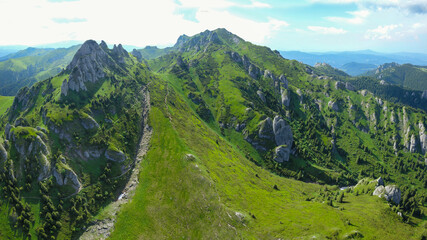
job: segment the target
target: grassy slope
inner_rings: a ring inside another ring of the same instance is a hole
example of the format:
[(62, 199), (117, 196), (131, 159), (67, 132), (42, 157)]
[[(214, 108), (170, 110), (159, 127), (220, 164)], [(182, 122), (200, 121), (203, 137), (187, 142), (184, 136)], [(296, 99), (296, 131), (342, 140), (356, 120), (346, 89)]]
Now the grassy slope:
[(14, 95), (22, 86), (30, 86), (36, 82), (40, 81), (58, 74), (63, 68), (65, 68), (72, 59), (79, 46), (75, 46), (68, 48), (63, 48), (40, 51), (38, 54), (26, 56), (20, 56), (0, 62), (0, 82), (2, 85), (0, 88), (0, 92), (4, 95)]
[(14, 97), (4, 96), (0, 96), (0, 116), (5, 113), (8, 108), (12, 105)]
[[(153, 105), (150, 120), (154, 131), (152, 147), (144, 160), (138, 188), (134, 200), (125, 206), (119, 215), (115, 230), (110, 239), (148, 239), (155, 237), (159, 239), (198, 238), (210, 239), (215, 238), (253, 238), (268, 239), (280, 237), (288, 238), (298, 236), (305, 238), (312, 236), (324, 237), (343, 236), (354, 230), (360, 231), (366, 238), (393, 239), (409, 238), (417, 231), (409, 225), (400, 222), (397, 217), (381, 199), (365, 195), (356, 197), (350, 194), (342, 205), (343, 210), (320, 203), (304, 200), (312, 193), (317, 191), (321, 186), (278, 177), (262, 169), (240, 155), (233, 146), (209, 128), (190, 111), (184, 100), (169, 89), (167, 111), (164, 105), (165, 87), (160, 91), (152, 85), (151, 89)], [(194, 154), (197, 160), (190, 162), (183, 157), (188, 153)], [(234, 212), (240, 212), (245, 216), (242, 221), (237, 218)], [(168, 112), (172, 114), (172, 122), (168, 121)], [(275, 183), (280, 190), (272, 189)]]

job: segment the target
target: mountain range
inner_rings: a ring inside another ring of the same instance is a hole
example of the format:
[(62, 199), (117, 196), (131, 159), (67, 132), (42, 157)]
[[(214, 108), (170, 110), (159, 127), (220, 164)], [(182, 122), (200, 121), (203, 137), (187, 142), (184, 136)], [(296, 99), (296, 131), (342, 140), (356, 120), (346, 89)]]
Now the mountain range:
[(334, 67), (344, 71), (350, 75), (354, 76), (363, 74), (370, 70), (374, 70), (382, 64), (394, 62), (401, 64), (407, 64), (407, 63), (415, 65), (427, 66), (427, 54), (413, 53), (381, 53), (369, 50), (362, 51), (332, 52), (320, 53), (316, 52), (284, 51), (280, 51), (283, 57), (300, 61), (306, 64), (313, 66), (317, 63), (327, 63)]
[(47, 239), (356, 239), (426, 239), (427, 177), (425, 173), (427, 145), (427, 92), (403, 88), (399, 85), (385, 84), (374, 77), (352, 77), (328, 64), (307, 65), (263, 46), (255, 45), (222, 28), (191, 36), (182, 35), (173, 47), (162, 49), (151, 47), (127, 52), (121, 44), (109, 48), (106, 43), (89, 40), (79, 46), (64, 68), (55, 75), (19, 89), (12, 102), (10, 97), (0, 105), (0, 200), (0, 238)]

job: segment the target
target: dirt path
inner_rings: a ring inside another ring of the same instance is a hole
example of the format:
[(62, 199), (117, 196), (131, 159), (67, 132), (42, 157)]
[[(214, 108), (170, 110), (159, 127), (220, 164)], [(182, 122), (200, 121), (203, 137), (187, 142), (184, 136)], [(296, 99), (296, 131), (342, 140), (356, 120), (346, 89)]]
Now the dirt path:
[(148, 115), (150, 107), (150, 98), (148, 88), (143, 90), (145, 96), (143, 117), (144, 121), (143, 126), (144, 126), (142, 138), (141, 138), (136, 158), (134, 163), (134, 167), (130, 178), (124, 189), (117, 200), (106, 207), (107, 211), (106, 216), (103, 220), (98, 220), (94, 222), (94, 224), (87, 228), (87, 230), (81, 235), (80, 239), (84, 240), (101, 239), (106, 239), (111, 233), (114, 227), (114, 224), (116, 220), (116, 217), (122, 205), (130, 201), (134, 195), (136, 187), (139, 183), (138, 178), (140, 170), (141, 161), (149, 149), (149, 145), (152, 133), (152, 130), (150, 126), (148, 126)]

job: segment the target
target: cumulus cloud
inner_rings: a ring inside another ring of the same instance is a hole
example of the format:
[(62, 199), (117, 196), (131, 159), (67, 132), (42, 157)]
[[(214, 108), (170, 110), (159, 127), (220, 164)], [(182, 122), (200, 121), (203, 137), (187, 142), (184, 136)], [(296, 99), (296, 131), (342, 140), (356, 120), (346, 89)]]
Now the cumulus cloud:
[(396, 8), (405, 11), (409, 13), (422, 14), (427, 14), (427, 1), (423, 0), (308, 0), (313, 3), (337, 4), (347, 4), (354, 3), (367, 8), (379, 10), (390, 8)]
[(364, 23), (366, 19), (370, 14), (371, 13), (370, 11), (365, 9), (366, 10), (363, 10), (347, 12), (349, 14), (353, 16), (349, 18), (339, 17), (326, 17), (326, 19), (331, 21), (334, 22), (352, 24), (360, 24)]
[(402, 25), (390, 24), (392, 25), (378, 26), (378, 27), (374, 29), (370, 29), (366, 31), (365, 37), (366, 39), (375, 40), (391, 40), (393, 35), (393, 34), (397, 33), (394, 31), (396, 30), (400, 27), (402, 27)]
[[(0, 9), (8, 9), (0, 14), (0, 27), (2, 34), (0, 45), (37, 45), (72, 40), (83, 41), (87, 39), (105, 40), (109, 43), (119, 43), (138, 46), (153, 45), (163, 46), (173, 44), (180, 34), (194, 35), (207, 29), (225, 28), (239, 35), (249, 41), (262, 44), (282, 28), (288, 26), (287, 22), (272, 17), (264, 21), (257, 21), (234, 14), (227, 10), (232, 7), (250, 8), (255, 7), (269, 7), (270, 5), (257, 1), (248, 2), (248, 4), (238, 4), (225, 0), (207, 0), (203, 1), (195, 0), (158, 0), (154, 1), (142, 0), (121, 0), (119, 3), (111, 0), (72, 1), (64, 0), (1, 0)], [(194, 8), (193, 16), (196, 21), (188, 19), (183, 13), (176, 10), (180, 8)]]
[(320, 34), (331, 35), (336, 35), (343, 34), (347, 33), (347, 31), (341, 28), (330, 27), (314, 26), (308, 26), (307, 28), (312, 31)]

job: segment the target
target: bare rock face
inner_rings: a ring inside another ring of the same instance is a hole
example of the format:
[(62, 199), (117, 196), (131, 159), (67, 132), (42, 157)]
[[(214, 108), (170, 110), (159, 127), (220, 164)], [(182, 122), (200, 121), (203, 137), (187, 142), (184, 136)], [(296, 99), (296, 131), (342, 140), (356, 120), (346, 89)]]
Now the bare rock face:
[(7, 160), (7, 156), (8, 156), (7, 152), (3, 145), (3, 144), (0, 143), (0, 163), (2, 163), (6, 161)]
[(263, 103), (266, 103), (266, 101), (264, 93), (260, 90), (259, 91), (258, 89), (257, 94)]
[(57, 184), (61, 186), (65, 185), (69, 185), (73, 187), (76, 191), (80, 189), (82, 185), (81, 184), (75, 172), (66, 166), (62, 166), (60, 169), (54, 168), (52, 172), (54, 177), (55, 177)]
[(420, 121), (419, 124), (419, 130), (420, 140), (421, 150), (423, 154), (426, 154), (427, 152), (427, 134), (425, 132), (425, 128), (423, 122)]
[(412, 134), (411, 138), (410, 145), (409, 149), (411, 153), (415, 153), (417, 149), (416, 146), (416, 139), (414, 134)]
[(344, 90), (346, 86), (343, 82), (339, 82), (339, 81), (335, 83), (335, 87), (338, 91), (338, 89)]
[(125, 155), (122, 151), (116, 150), (107, 149), (105, 153), (105, 157), (108, 159), (112, 161), (118, 162), (122, 162), (126, 160), (126, 156)]
[(136, 57), (138, 61), (142, 61), (143, 58), (141, 53), (135, 49), (132, 49), (134, 50), (130, 53), (135, 57)]
[(289, 107), (290, 102), (290, 98), (288, 92), (288, 90), (286, 89), (282, 89), (281, 96), (281, 102), (283, 106), (288, 107)]
[(278, 146), (275, 150), (275, 155), (274, 159), (278, 162), (282, 162), (290, 160), (289, 159), (290, 151), (292, 146), (293, 140), (293, 135), (291, 127), (279, 116), (276, 116), (273, 121), (273, 130), (275, 138), (276, 145)]
[(346, 84), (345, 82), (345, 88), (350, 91), (355, 91), (356, 89), (353, 85), (347, 82)]
[(282, 74), (282, 75), (279, 76), (279, 80), (281, 83), (283, 88), (288, 89), (288, 81), (286, 77)]
[(68, 83), (67, 79), (64, 79), (64, 80), (61, 86), (61, 93), (65, 96), (69, 95), (68, 94), (69, 86), (68, 88)]
[(258, 134), (259, 138), (264, 139), (273, 139), (274, 137), (273, 126), (273, 122), (270, 117), (267, 117), (264, 121), (260, 122), (259, 126), (260, 126)]
[(30, 134), (29, 132), (22, 131), (18, 133), (16, 128), (12, 128), (9, 134), (11, 143), (16, 149), (19, 154), (19, 159), (23, 160), (27, 158), (35, 158), (38, 162), (40, 169), (38, 180), (38, 182), (51, 176), (50, 166), (50, 162), (47, 157), (50, 155), (50, 151), (45, 142), (47, 137), (41, 132), (34, 129), (32, 130), (38, 133), (35, 136)]
[[(236, 52), (225, 52), (230, 55), (231, 59), (237, 63), (242, 64), (244, 68), (252, 79), (258, 79), (261, 75), (261, 69), (252, 63), (251, 62), (247, 56), (241, 56)], [(267, 76), (269, 75), (268, 72), (269, 72), (267, 69)], [(271, 76), (273, 76), (271, 73), (270, 71)]]
[[(89, 82), (93, 83), (106, 76), (104, 69), (108, 66), (113, 66), (114, 64), (113, 60), (109, 56), (96, 42), (92, 40), (87, 40), (81, 47), (77, 52), (74, 57), (70, 64), (67, 66), (67, 70), (71, 71), (69, 79), (67, 83), (68, 87), (64, 83), (60, 90), (64, 89), (65, 91), (60, 93), (65, 96), (72, 90), (77, 92), (82, 91), (86, 91), (87, 88), (85, 83)], [(116, 53), (121, 53), (121, 48), (116, 48)]]
[(330, 108), (336, 112), (340, 111), (339, 110), (339, 107), (337, 103), (331, 100), (331, 101), (328, 102), (328, 104), (329, 108)]
[(87, 117), (82, 119), (81, 122), (82, 126), (87, 130), (97, 128), (99, 128), (99, 124), (90, 116), (88, 115)]
[(381, 185), (380, 185), (374, 190), (373, 195), (377, 196), (381, 198), (385, 198), (388, 201), (392, 200), (395, 204), (399, 204), (401, 199), (401, 193), (400, 189), (393, 185), (389, 185), (385, 187)]
[(274, 151), (274, 157), (273, 159), (277, 162), (281, 163), (284, 162), (288, 162), (289, 160), (290, 153), (290, 149), (286, 146), (278, 146), (280, 147), (276, 147)]

